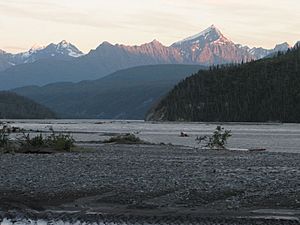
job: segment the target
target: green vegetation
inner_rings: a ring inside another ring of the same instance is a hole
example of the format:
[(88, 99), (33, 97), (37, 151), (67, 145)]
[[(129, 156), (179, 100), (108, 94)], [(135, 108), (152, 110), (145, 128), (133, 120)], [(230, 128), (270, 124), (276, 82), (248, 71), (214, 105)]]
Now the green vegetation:
[(40, 134), (31, 138), (29, 133), (27, 134), (23, 133), (23, 138), (19, 139), (20, 147), (21, 149), (30, 150), (47, 148), (52, 149), (58, 151), (71, 151), (75, 141), (71, 135), (67, 134), (57, 133), (51, 128), (51, 130), (50, 128), (51, 134), (47, 136), (42, 136), (44, 135)]
[(111, 137), (110, 139), (103, 141), (103, 143), (107, 143), (124, 144), (148, 144), (148, 143), (142, 140), (138, 137), (137, 137), (133, 134), (128, 134), (130, 133), (123, 135), (119, 135), (115, 137)]
[(63, 152), (70, 152), (74, 146), (75, 141), (70, 134), (55, 133), (51, 128), (51, 134), (43, 136), (42, 134), (37, 135), (32, 137), (28, 134), (22, 133), (24, 134), (16, 139), (18, 140), (13, 140), (10, 136), (11, 132), (6, 128), (2, 128), (0, 131), (0, 148), (1, 152), (6, 153), (12, 153), (10, 152), (19, 153), (40, 153)]
[(208, 137), (209, 136), (201, 136), (196, 138), (196, 142), (197, 140), (199, 144), (205, 142), (205, 147), (207, 147), (211, 149), (225, 149), (225, 144), (226, 146), (228, 139), (232, 136), (230, 130), (224, 130), (226, 129), (220, 126), (217, 126), (217, 127), (212, 136)]
[(20, 141), (21, 144), (23, 148), (28, 148), (26, 149), (32, 148), (45, 147), (46, 145), (46, 141), (42, 134), (40, 134), (32, 138), (30, 138), (30, 135), (24, 133), (23, 136), (23, 140)]
[(9, 133), (3, 128), (1, 129), (0, 130), (0, 148), (7, 148), (7, 147), (9, 143)]
[(47, 145), (57, 150), (67, 151), (71, 151), (71, 150), (74, 145), (75, 140), (69, 135), (67, 134), (61, 134), (55, 135), (57, 134), (53, 133), (47, 138), (47, 142), (45, 143), (49, 144)]
[(3, 119), (39, 119), (56, 118), (55, 114), (45, 107), (41, 105), (36, 103), (33, 101), (21, 96), (19, 96), (16, 94), (11, 92), (1, 91), (0, 94), (0, 118)]
[(274, 57), (237, 65), (216, 66), (211, 67), (209, 71), (201, 71), (179, 83), (148, 115), (147, 119), (152, 120), (185, 121), (221, 121), (252, 122), (268, 122), (272, 121), (289, 122), (300, 122), (299, 111), (300, 113), (300, 49), (296, 48), (288, 51), (285, 55), (281, 53)]

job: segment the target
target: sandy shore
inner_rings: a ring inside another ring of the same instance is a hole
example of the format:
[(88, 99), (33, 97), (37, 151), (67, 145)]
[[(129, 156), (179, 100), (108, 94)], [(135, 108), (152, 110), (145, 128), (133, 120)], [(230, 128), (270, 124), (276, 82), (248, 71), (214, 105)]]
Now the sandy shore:
[(25, 217), (51, 219), (98, 221), (129, 221), (131, 225), (136, 221), (145, 221), (153, 224), (161, 224), (167, 221), (182, 224), (190, 223), (205, 224), (215, 224), (223, 220), (223, 224), (299, 224), (300, 212), (300, 154), (276, 153), (258, 153), (199, 150), (181, 147), (167, 146), (146, 146), (102, 145), (87, 153), (73, 153), (42, 155), (8, 154), (0, 155), (0, 202), (1, 218)]

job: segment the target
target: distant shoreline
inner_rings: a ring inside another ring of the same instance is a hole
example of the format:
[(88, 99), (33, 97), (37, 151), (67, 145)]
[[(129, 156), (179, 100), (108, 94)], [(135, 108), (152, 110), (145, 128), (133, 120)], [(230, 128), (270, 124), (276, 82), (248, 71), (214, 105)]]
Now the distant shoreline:
[(51, 122), (66, 121), (88, 121), (109, 123), (114, 122), (135, 122), (146, 123), (157, 124), (161, 123), (180, 124), (219, 124), (240, 125), (274, 125), (293, 124), (300, 124), (298, 123), (293, 123), (273, 122), (212, 122), (206, 121), (208, 122), (199, 121), (201, 122), (193, 121), (164, 121), (155, 121), (139, 120), (135, 120), (119, 119), (121, 120), (115, 119), (82, 119), (78, 118), (72, 119), (65, 118), (61, 118), (59, 119), (0, 119), (0, 123), (3, 122), (12, 123), (25, 121), (23, 122), (36, 121), (47, 121), (47, 123)]

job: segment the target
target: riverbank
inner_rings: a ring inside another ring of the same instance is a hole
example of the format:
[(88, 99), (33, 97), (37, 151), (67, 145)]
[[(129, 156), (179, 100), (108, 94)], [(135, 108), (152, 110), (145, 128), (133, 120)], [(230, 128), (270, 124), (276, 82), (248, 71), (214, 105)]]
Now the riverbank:
[[(199, 150), (185, 147), (149, 145), (112, 145), (106, 144), (85, 153), (67, 153), (43, 155), (31, 154), (6, 154), (0, 155), (0, 208), (2, 212), (1, 217), (13, 217), (19, 215), (29, 216), (37, 218), (46, 218), (50, 215), (66, 218), (85, 218), (89, 220), (103, 218), (129, 219), (142, 218), (147, 221), (152, 218), (179, 218), (183, 221), (205, 218), (237, 219), (240, 217), (253, 219), (257, 217), (270, 218), (284, 218), (293, 223), (300, 217), (300, 154), (285, 153), (225, 151)], [(273, 209), (268, 211), (262, 209)]]
[[(176, 122), (164, 123), (151, 123), (142, 121), (106, 120), (13, 120), (8, 122), (11, 126), (18, 127), (27, 131), (34, 131), (49, 132), (49, 128), (53, 128), (54, 131), (59, 132), (70, 133), (77, 142), (97, 142), (105, 140), (112, 136), (129, 133), (133, 133), (140, 138), (145, 141), (158, 144), (163, 143), (177, 145), (181, 145), (193, 147), (199, 147), (195, 140), (198, 136), (211, 135), (216, 128), (216, 124), (190, 123), (180, 123)], [(232, 148), (246, 149), (261, 148), (267, 149), (267, 151), (276, 152), (281, 152), (300, 153), (300, 124), (264, 124), (250, 123), (248, 124), (225, 124), (224, 128), (232, 131), (232, 138), (229, 139), (227, 147)], [(179, 136), (182, 131), (190, 136), (183, 138)]]

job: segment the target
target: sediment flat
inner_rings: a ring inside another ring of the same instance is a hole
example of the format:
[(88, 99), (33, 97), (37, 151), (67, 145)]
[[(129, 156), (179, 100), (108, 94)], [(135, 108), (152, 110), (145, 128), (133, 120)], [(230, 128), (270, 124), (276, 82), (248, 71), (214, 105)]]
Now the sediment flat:
[[(0, 202), (1, 218), (11, 218), (17, 215), (22, 215), (37, 218), (74, 218), (91, 220), (107, 220), (132, 221), (141, 220), (159, 224), (163, 221), (172, 221), (181, 224), (196, 221), (199, 225), (203, 219), (209, 224), (215, 224), (219, 220), (226, 224), (242, 224), (238, 221), (243, 220), (243, 224), (257, 224), (280, 224), (299, 224), (300, 212), (300, 154), (282, 153), (203, 150), (177, 146), (157, 145), (107, 145), (98, 145), (85, 153), (31, 154), (0, 154)], [(216, 221), (211, 223), (206, 221)]]

